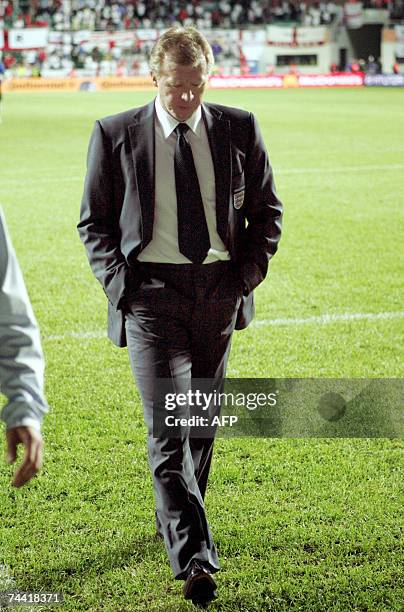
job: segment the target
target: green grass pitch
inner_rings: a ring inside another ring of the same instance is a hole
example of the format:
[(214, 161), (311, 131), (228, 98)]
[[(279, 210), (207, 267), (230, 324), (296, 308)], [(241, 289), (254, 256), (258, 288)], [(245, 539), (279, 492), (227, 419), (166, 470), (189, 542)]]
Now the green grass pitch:
[[(139, 396), (130, 373), (126, 351), (114, 348), (105, 337), (106, 299), (92, 276), (76, 230), (88, 139), (94, 119), (145, 103), (152, 93), (9, 94), (4, 97), (0, 133), (0, 197), (41, 329), (47, 362), (46, 387), (52, 409), (45, 423), (46, 456), (42, 474), (21, 491), (10, 488), (12, 468), (0, 465), (0, 592), (9, 580), (19, 590), (64, 591), (66, 610), (99, 611), (187, 611), (193, 607), (182, 600), (181, 583), (173, 580), (162, 543), (154, 538), (153, 500)], [(404, 145), (404, 91), (375, 89), (348, 90), (209, 91), (206, 99), (249, 109), (257, 115), (273, 164), (278, 192), (285, 205), (284, 236), (265, 282), (257, 291), (257, 322), (234, 336), (228, 376), (238, 377), (398, 377), (402, 375), (403, 310), (402, 303), (402, 243)], [(402, 451), (398, 439), (251, 439), (217, 440), (207, 500), (207, 511), (224, 569), (218, 576), (219, 596), (211, 611), (378, 611), (403, 610), (400, 481)]]

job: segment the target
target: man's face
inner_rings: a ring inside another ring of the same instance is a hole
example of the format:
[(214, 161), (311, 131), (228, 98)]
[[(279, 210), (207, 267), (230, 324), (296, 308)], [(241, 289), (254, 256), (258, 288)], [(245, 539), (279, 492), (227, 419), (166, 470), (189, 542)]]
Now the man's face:
[(190, 118), (201, 103), (208, 77), (206, 73), (206, 63), (205, 58), (201, 55), (201, 62), (199, 66), (195, 67), (188, 65), (182, 65), (175, 62), (170, 56), (166, 56), (161, 67), (159, 76), (152, 74), (154, 82), (158, 88), (161, 101), (164, 108), (176, 119), (181, 122), (185, 121)]

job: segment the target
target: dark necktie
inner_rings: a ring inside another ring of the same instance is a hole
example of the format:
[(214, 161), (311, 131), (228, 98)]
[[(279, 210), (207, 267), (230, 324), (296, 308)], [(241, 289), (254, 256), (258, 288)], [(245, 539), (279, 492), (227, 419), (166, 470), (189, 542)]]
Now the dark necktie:
[(179, 251), (194, 263), (202, 263), (206, 257), (210, 246), (210, 241), (197, 174), (194, 163), (191, 147), (185, 138), (185, 134), (189, 129), (186, 123), (179, 123), (176, 128), (177, 140), (174, 159), (177, 206), (178, 232)]

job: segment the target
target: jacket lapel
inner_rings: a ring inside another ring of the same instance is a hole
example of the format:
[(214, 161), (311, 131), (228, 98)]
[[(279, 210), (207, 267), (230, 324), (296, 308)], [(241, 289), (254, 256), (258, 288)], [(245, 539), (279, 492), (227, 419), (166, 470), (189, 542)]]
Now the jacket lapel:
[(231, 183), (231, 152), (230, 129), (230, 122), (223, 117), (222, 113), (209, 104), (203, 104), (202, 109), (203, 118), (207, 132), (214, 168), (215, 180), (216, 202), (216, 214), (217, 230), (220, 237), (226, 246), (227, 240), (230, 193)]
[(135, 169), (137, 184), (137, 190), (141, 209), (142, 227), (142, 250), (150, 242), (153, 233), (155, 190), (154, 172), (155, 166), (155, 147), (154, 124), (154, 99), (151, 103), (141, 109), (137, 115), (135, 120), (128, 128), (129, 136), (131, 144), (132, 157)]

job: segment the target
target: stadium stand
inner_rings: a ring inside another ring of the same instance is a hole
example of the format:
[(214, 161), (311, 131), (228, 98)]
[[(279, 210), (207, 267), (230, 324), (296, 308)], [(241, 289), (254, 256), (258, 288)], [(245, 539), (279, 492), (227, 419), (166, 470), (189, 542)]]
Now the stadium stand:
[[(46, 75), (73, 76), (83, 71), (90, 76), (113, 74), (117, 76), (147, 74), (147, 62), (153, 40), (144, 33), (153, 30), (159, 31), (174, 24), (193, 25), (202, 30), (212, 32), (211, 41), (217, 63), (230, 74), (236, 66), (240, 69), (243, 61), (243, 53), (239, 44), (219, 37), (215, 41), (214, 32), (221, 30), (259, 30), (271, 25), (300, 28), (336, 28), (346, 23), (345, 6), (356, 6), (353, 2), (345, 3), (341, 0), (320, 2), (313, 0), (76, 0), (0, 0), (0, 31), (10, 29), (16, 31), (31, 28), (49, 27), (52, 32), (61, 36), (58, 41), (54, 36), (45, 48), (3, 52), (3, 62), (9, 75), (20, 77)], [(385, 12), (391, 24), (404, 22), (404, 0), (365, 0), (360, 4), (363, 9), (374, 9)], [(356, 57), (361, 57), (360, 70), (370, 63), (373, 73), (377, 62), (369, 62), (368, 57), (379, 55), (375, 48), (364, 49), (363, 43)], [(116, 40), (87, 45), (85, 33), (97, 33), (116, 34)], [(340, 69), (351, 69), (357, 60), (352, 60), (352, 54), (349, 60), (332, 63), (331, 72)], [(129, 57), (122, 35), (136, 33)]]
[[(293, 22), (304, 25), (321, 25), (331, 23), (343, 2), (318, 2), (311, 0), (210, 0), (206, 1), (194, 0), (187, 2), (168, 0), (0, 0), (0, 26), (9, 27), (28, 27), (34, 25), (48, 25), (57, 31), (102, 30), (120, 30), (136, 28), (159, 28), (170, 27), (175, 21), (187, 25), (193, 24), (200, 28), (213, 27), (232, 27), (283, 22)], [(391, 19), (399, 21), (404, 19), (404, 0), (363, 0), (362, 5), (364, 9), (373, 8), (388, 10)]]
[(175, 21), (185, 25), (195, 25), (200, 28), (213, 27), (232, 27), (280, 22), (294, 22), (306, 25), (318, 25), (330, 23), (338, 11), (338, 5), (333, 2), (325, 2), (273, 0), (219, 0), (183, 2), (175, 2), (171, 0), (150, 0), (146, 2), (139, 0), (42, 0), (26, 1), (0, 0), (0, 24), (2, 19), (7, 27), (26, 27), (34, 25), (48, 25), (59, 31), (78, 31), (82, 29), (97, 30), (120, 30), (136, 28), (162, 28), (171, 26)]

